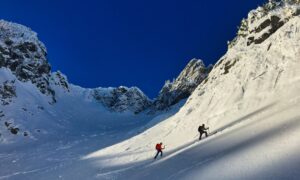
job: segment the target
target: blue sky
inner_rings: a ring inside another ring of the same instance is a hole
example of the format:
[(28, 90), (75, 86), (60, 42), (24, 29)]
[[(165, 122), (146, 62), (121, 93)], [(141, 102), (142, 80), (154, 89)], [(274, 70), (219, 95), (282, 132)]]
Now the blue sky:
[(250, 11), (267, 0), (249, 0), (245, 1), (239, 0), (163, 0), (86, 0), (82, 1), (70, 0), (3, 0), (0, 6), (0, 19), (16, 22), (28, 26), (38, 33), (40, 40), (44, 42), (48, 50), (48, 56), (53, 70), (60, 70), (67, 75), (71, 83), (85, 87), (132, 86), (137, 86), (152, 98), (156, 96), (166, 80), (175, 78), (192, 58), (200, 58), (207, 64), (215, 63), (226, 51), (227, 47), (226, 42), (234, 38), (241, 20)]

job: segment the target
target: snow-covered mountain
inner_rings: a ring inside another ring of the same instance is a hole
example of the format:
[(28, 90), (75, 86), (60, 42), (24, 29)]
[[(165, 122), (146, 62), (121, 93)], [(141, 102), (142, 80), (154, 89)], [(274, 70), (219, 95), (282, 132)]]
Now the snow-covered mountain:
[[(108, 179), (112, 178), (119, 179), (125, 178), (134, 179), (282, 179), (299, 179), (300, 158), (297, 154), (300, 149), (300, 142), (298, 138), (300, 134), (300, 57), (300, 19), (299, 15), (300, 5), (298, 1), (285, 1), (279, 2), (271, 1), (264, 6), (250, 12), (247, 19), (243, 20), (242, 25), (235, 40), (229, 44), (229, 48), (227, 52), (218, 62), (205, 80), (198, 86), (178, 113), (140, 134), (118, 144), (93, 152), (82, 159), (96, 161), (102, 171), (97, 174), (98, 178)], [(209, 126), (212, 136), (201, 142), (197, 142), (198, 136), (197, 127), (203, 123)], [(153, 162), (154, 152), (154, 145), (159, 142), (166, 143), (165, 158)]]
[(168, 79), (159, 94), (157, 98), (155, 99), (154, 104), (155, 109), (162, 110), (163, 110), (175, 104), (184, 99), (188, 98), (195, 89), (208, 75), (212, 67), (212, 65), (211, 65), (207, 67), (205, 66), (202, 60), (196, 59), (192, 59), (183, 70), (178, 77), (171, 82)]
[[(5, 125), (0, 127), (1, 135), (0, 152), (0, 179), (133, 179), (189, 179), (299, 179), (300, 158), (298, 154), (300, 149), (300, 94), (300, 16), (300, 2), (296, 0), (272, 1), (250, 12), (247, 18), (243, 20), (237, 36), (229, 45), (227, 53), (221, 58), (204, 80), (200, 78), (207, 74), (202, 61), (193, 60), (175, 81), (166, 86), (166, 90), (160, 94), (162, 104), (171, 104), (177, 100), (177, 96), (169, 95), (172, 90), (183, 89), (192, 94), (183, 106), (172, 107), (170, 111), (153, 114), (138, 113), (134, 116), (135, 107), (148, 107), (147, 100), (139, 90), (122, 87), (115, 89), (85, 89), (68, 83), (66, 77), (60, 73), (51, 73), (48, 85), (54, 90), (57, 102), (53, 103), (40, 90), (34, 83), (20, 81), (9, 68), (0, 68), (1, 96), (5, 105), (1, 105), (0, 122)], [(203, 123), (210, 127), (211, 136), (199, 142), (197, 128)], [(153, 161), (155, 143), (159, 142), (165, 143), (164, 158)], [(16, 136), (23, 144), (13, 144), (10, 138), (15, 131), (22, 132), (22, 136)], [(188, 82), (197, 82), (193, 86), (181, 87)], [(25, 134), (36, 143), (24, 140)], [(123, 113), (116, 113), (112, 111), (123, 111)], [(164, 105), (158, 108), (165, 109)], [(6, 131), (8, 126), (11, 132)]]
[[(111, 118), (115, 115), (108, 115), (112, 112), (130, 112), (138, 113), (150, 106), (151, 101), (137, 88), (129, 88), (125, 87), (113, 88), (105, 88), (87, 89), (79, 87), (69, 83), (66, 76), (59, 72), (51, 72), (51, 67), (47, 60), (47, 51), (43, 43), (38, 40), (37, 34), (27, 27), (15, 23), (7, 22), (1, 19), (0, 24), (0, 98), (1, 108), (0, 141), (6, 143), (13, 142), (23, 136), (35, 139), (48, 133), (52, 134), (47, 136), (51, 136), (55, 135), (57, 131), (65, 131), (65, 129), (71, 128), (68, 124), (72, 126), (78, 122), (71, 119), (65, 122), (60, 119), (66, 119), (65, 115), (74, 116), (74, 112), (79, 113), (78, 117), (81, 117), (81, 121), (85, 119), (93, 113), (99, 116), (105, 114)], [(68, 109), (73, 109), (73, 114), (67, 113)], [(100, 123), (96, 121), (97, 116), (94, 118), (94, 123)], [(124, 117), (129, 116), (125, 113)], [(56, 112), (61, 111), (61, 113)]]
[[(54, 87), (50, 85), (59, 86), (69, 91), (69, 84), (66, 79), (68, 79), (60, 72), (51, 73), (51, 67), (47, 60), (47, 52), (43, 43), (38, 40), (37, 34), (28, 28), (18, 24), (0, 20), (0, 67), (4, 67), (10, 70), (16, 76), (19, 81), (26, 82), (30, 81), (32, 83), (37, 86), (42, 93), (47, 95), (51, 95), (53, 99), (52, 103), (56, 103)], [(117, 88), (108, 88), (106, 89), (102, 88), (95, 89), (92, 96), (94, 97), (108, 107), (114, 106), (112, 110), (115, 109), (119, 111), (126, 111), (128, 107), (124, 107), (126, 103), (130, 106), (130, 102), (122, 102), (133, 96), (135, 97), (135, 102), (140, 100), (137, 98), (142, 98), (141, 102), (143, 106), (147, 106), (150, 102), (146, 96), (137, 88), (131, 88), (121, 87)], [(141, 111), (141, 107), (137, 107), (132, 111)], [(56, 80), (55, 83), (51, 82), (52, 80)], [(115, 107), (117, 106), (122, 106), (122, 107)], [(99, 96), (103, 95), (103, 97)]]
[[(38, 40), (37, 33), (33, 32), (30, 28), (14, 23), (0, 20), (0, 92), (1, 114), (3, 121), (0, 126), (2, 130), (0, 140), (8, 142), (7, 138), (12, 139), (12, 134), (22, 134), (25, 136), (36, 137), (42, 130), (46, 131), (52, 126), (69, 127), (53, 120), (58, 117), (63, 119), (64, 115), (53, 115), (53, 112), (60, 111), (64, 109), (73, 109), (77, 112), (81, 112), (82, 117), (95, 111), (84, 108), (78, 109), (83, 105), (88, 104), (94, 108), (98, 108), (98, 113), (128, 113), (137, 114), (151, 111), (148, 116), (150, 117), (158, 113), (157, 111), (169, 108), (177, 103), (182, 99), (186, 99), (195, 88), (207, 75), (207, 70), (202, 61), (192, 60), (176, 80), (172, 83), (166, 84), (155, 102), (149, 99), (139, 88), (135, 87), (130, 88), (122, 86), (115, 88), (97, 88), (91, 89), (78, 87), (68, 82), (67, 76), (60, 72), (51, 72), (51, 67), (47, 59), (47, 51), (45, 45)], [(75, 105), (70, 102), (76, 102), (76, 107), (68, 107)], [(68, 123), (73, 124), (72, 119)], [(66, 107), (61, 107), (62, 103)], [(43, 126), (48, 123), (48, 127)], [(25, 116), (30, 115), (30, 117)]]

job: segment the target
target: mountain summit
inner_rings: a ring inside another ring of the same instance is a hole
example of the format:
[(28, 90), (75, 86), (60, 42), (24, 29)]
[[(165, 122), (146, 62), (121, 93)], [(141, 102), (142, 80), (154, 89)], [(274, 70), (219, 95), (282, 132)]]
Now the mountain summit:
[(212, 64), (208, 67), (205, 66), (202, 60), (198, 59), (192, 59), (183, 70), (177, 78), (172, 81), (172, 82), (168, 80), (163, 87), (158, 96), (155, 100), (154, 103), (155, 108), (159, 110), (163, 110), (177, 103), (181, 100), (188, 98), (198, 85), (207, 77), (209, 73), (212, 68)]
[(51, 67), (47, 60), (47, 51), (43, 43), (38, 40), (37, 34), (30, 29), (24, 26), (14, 23), (3, 21), (5, 20), (0, 20), (0, 67), (5, 67), (9, 69), (16, 77), (19, 81), (26, 82), (30, 81), (32, 83), (39, 89), (41, 93), (52, 96), (52, 102), (55, 102), (55, 95), (53, 91), (49, 85), (49, 82)]

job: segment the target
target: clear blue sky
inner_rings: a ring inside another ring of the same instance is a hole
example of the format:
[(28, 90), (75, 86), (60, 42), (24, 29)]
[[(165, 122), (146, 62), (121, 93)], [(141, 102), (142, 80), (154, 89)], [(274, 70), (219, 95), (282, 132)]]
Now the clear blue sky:
[(172, 79), (178, 75), (191, 58), (202, 58), (206, 64), (214, 63), (226, 52), (227, 46), (226, 41), (234, 38), (241, 19), (246, 16), (249, 11), (268, 0), (142, 0), (84, 0), (80, 1), (72, 0), (2, 0), (0, 7), (0, 19), (16, 22), (30, 27), (39, 34), (39, 38), (47, 45), (49, 57), (53, 70), (60, 70), (67, 75), (71, 83), (85, 87), (103, 87), (124, 85), (129, 86), (137, 86), (151, 97), (155, 97), (167, 79)]

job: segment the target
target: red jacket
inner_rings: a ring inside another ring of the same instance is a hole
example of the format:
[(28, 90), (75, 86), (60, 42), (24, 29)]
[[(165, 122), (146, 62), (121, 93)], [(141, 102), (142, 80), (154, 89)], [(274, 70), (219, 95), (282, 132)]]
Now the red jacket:
[(162, 151), (161, 150), (163, 149), (161, 144), (156, 144), (156, 150)]

